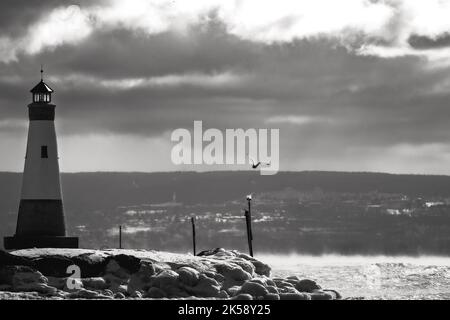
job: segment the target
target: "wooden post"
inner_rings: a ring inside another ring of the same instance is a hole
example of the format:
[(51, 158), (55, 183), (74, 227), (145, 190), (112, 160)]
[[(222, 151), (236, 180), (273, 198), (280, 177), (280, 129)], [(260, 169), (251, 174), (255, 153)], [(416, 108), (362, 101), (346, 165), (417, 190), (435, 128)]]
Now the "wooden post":
[(245, 210), (246, 223), (247, 229), (247, 234), (249, 250), (249, 254), (253, 257), (253, 251), (252, 242), (253, 238), (251, 224), (251, 197), (248, 196), (247, 198), (248, 204), (248, 210)]
[(196, 238), (195, 221), (195, 217), (191, 217), (192, 230), (193, 244), (193, 253), (195, 257), (196, 254)]
[(122, 249), (122, 227), (123, 226), (119, 225), (119, 249)]

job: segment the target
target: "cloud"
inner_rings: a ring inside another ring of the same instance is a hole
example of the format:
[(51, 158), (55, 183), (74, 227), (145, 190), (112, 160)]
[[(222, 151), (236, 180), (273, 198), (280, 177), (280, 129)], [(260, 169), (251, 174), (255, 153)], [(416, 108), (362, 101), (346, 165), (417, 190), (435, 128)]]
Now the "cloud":
[[(19, 53), (34, 54), (66, 44), (76, 45), (88, 38), (96, 31), (123, 29), (150, 35), (168, 32), (174, 32), (182, 36), (189, 32), (190, 28), (207, 24), (214, 20), (222, 22), (228, 33), (242, 39), (265, 44), (286, 43), (304, 39), (331, 39), (343, 45), (356, 54), (373, 55), (386, 58), (408, 55), (415, 55), (426, 58), (432, 61), (445, 59), (444, 55), (414, 46), (414, 39), (421, 38), (436, 42), (450, 32), (450, 3), (440, 0), (419, 0), (415, 1), (399, 0), (348, 0), (344, 1), (326, 0), (302, 0), (296, 1), (284, 0), (263, 2), (255, 0), (235, 1), (201, 0), (193, 2), (162, 0), (133, 0), (129, 1), (111, 0), (89, 3), (82, 2), (78, 5), (60, 5), (50, 9), (44, 14), (40, 14), (38, 20), (31, 23), (25, 33), (20, 36), (5, 33), (0, 35), (0, 44), (1, 60), (7, 63), (16, 59)], [(436, 48), (448, 47), (441, 42)]]
[(267, 119), (265, 123), (272, 124), (284, 124), (303, 125), (310, 124), (327, 122), (331, 122), (331, 120), (318, 117), (307, 116), (297, 115), (286, 115), (282, 116), (273, 116)]
[[(448, 23), (444, 18), (447, 5), (437, 1), (301, 1), (158, 1), (44, 1), (39, 5), (20, 1), (8, 3), (7, 14), (0, 12), (0, 60), (0, 144), (3, 149), (15, 149), (0, 161), (0, 168), (21, 167), (26, 138), (27, 105), (30, 101), (29, 89), (38, 81), (40, 63), (45, 65), (45, 79), (54, 90), (53, 100), (57, 106), (57, 126), (63, 169), (67, 171), (104, 169), (106, 161), (110, 170), (173, 170), (166, 162), (171, 146), (166, 134), (177, 128), (191, 128), (194, 120), (203, 120), (204, 128), (280, 128), (282, 169), (388, 170), (390, 163), (400, 171), (399, 159), (407, 159), (404, 170), (424, 169), (428, 159), (435, 169), (444, 172), (448, 151), (445, 147), (450, 139), (449, 122), (450, 80)], [(418, 157), (421, 152), (434, 154), (426, 159)]]

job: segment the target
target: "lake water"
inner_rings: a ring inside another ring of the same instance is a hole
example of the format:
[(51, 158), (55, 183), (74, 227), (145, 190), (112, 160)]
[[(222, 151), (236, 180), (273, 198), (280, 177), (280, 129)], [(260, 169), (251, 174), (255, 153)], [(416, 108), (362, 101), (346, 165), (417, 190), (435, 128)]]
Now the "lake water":
[(314, 279), (325, 289), (334, 289), (341, 293), (344, 298), (387, 299), (450, 299), (450, 257), (434, 257), (430, 256), (420, 257), (357, 256), (349, 256), (327, 255), (318, 257), (293, 254), (294, 255), (277, 255), (265, 254), (254, 256), (272, 267), (272, 276), (282, 276), (297, 275), (302, 278)]

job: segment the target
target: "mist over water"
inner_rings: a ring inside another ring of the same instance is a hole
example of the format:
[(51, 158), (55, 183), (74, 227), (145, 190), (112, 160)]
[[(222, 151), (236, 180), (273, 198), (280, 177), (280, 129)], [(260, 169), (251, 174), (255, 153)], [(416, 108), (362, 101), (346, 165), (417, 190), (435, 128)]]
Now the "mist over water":
[(289, 255), (267, 254), (260, 254), (254, 256), (272, 266), (272, 275), (283, 277), (292, 275), (315, 280), (324, 288), (337, 290), (346, 298), (387, 299), (450, 299), (450, 257), (430, 256), (413, 257), (409, 256), (367, 256), (359, 255), (351, 256), (331, 255), (315, 256), (294, 254)]

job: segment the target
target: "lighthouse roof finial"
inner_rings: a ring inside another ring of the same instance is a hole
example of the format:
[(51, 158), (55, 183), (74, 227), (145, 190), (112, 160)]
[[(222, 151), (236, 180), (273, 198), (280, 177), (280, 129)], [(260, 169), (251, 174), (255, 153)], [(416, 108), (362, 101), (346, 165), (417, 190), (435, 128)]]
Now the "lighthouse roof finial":
[(43, 80), (43, 75), (44, 69), (43, 71), (43, 66), (41, 63), (40, 75), (41, 73), (41, 81), (34, 87), (30, 91), (30, 92), (35, 93), (52, 93), (53, 91)]

